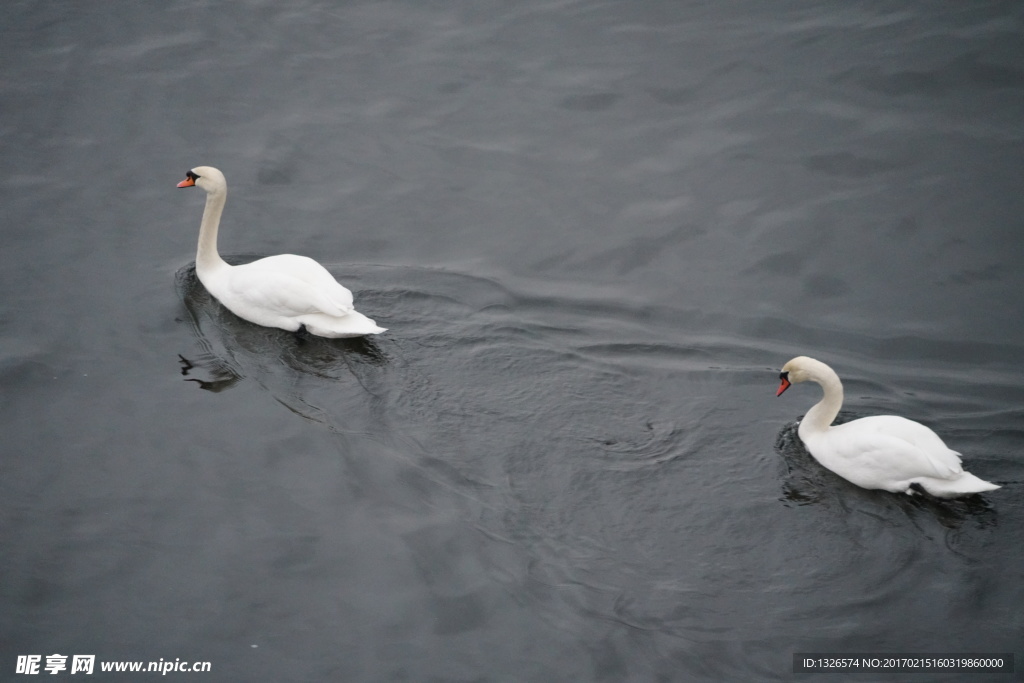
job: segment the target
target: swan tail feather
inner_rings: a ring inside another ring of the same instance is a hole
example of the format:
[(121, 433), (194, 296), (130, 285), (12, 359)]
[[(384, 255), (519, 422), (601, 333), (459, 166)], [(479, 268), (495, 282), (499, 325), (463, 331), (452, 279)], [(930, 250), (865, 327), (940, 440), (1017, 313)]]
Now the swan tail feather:
[(341, 338), (354, 337), (384, 333), (387, 328), (380, 327), (371, 319), (353, 310), (350, 314), (339, 317), (335, 317), (324, 314), (312, 314), (301, 316), (300, 320), (311, 334), (318, 336), (330, 338)]
[(929, 493), (934, 496), (944, 498), (952, 498), (995, 490), (1002, 487), (986, 481), (968, 472), (964, 472), (959, 476), (953, 479), (922, 478), (916, 482)]

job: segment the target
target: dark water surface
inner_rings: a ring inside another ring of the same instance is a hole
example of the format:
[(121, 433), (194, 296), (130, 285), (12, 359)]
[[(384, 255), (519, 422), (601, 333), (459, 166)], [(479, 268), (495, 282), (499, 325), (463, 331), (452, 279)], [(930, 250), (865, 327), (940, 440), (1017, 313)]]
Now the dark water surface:
[[(792, 674), (793, 652), (1014, 652), (1024, 658), (1024, 509), (1021, 482), (1024, 424), (1024, 7), (1018, 2), (418, 2), (109, 2), (8, 1), (0, 5), (0, 230), (0, 387), (0, 679), (14, 681), (18, 655), (93, 654), (100, 660), (210, 661), (210, 673), (169, 674), (167, 681), (664, 681), (843, 680), (840, 674)], [(818, 394), (804, 386), (775, 399), (778, 367), (800, 353), (829, 362), (847, 382), (846, 417), (895, 412), (928, 424), (964, 455), (967, 469), (1004, 487), (974, 500), (941, 503), (858, 489), (822, 469), (801, 448), (792, 427)], [(204, 196), (173, 187), (193, 165), (219, 166), (231, 185), (220, 250), (243, 259), (288, 251), (316, 257), (356, 293), (357, 307), (390, 330), (370, 340), (305, 340), (238, 320), (207, 295), (191, 268)], [(1011, 680), (1013, 675), (946, 673), (927, 680)], [(863, 680), (924, 680), (921, 674), (877, 674)], [(91, 680), (136, 680), (97, 671)]]

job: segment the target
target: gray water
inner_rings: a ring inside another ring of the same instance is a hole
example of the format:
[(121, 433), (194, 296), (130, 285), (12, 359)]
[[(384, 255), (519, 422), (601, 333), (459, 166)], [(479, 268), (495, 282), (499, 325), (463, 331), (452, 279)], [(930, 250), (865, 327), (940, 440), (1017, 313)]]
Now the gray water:
[[(792, 674), (794, 652), (1024, 653), (1024, 511), (1020, 488), (1024, 432), (1024, 11), (1018, 2), (574, 2), (73, 2), (39, 1), (0, 4), (0, 228), (4, 237), (0, 271), (0, 668), (3, 680), (34, 680), (15, 673), (18, 655), (95, 654), (98, 670), (86, 680), (153, 680), (98, 671), (100, 660), (210, 661), (211, 672), (168, 674), (177, 681), (845, 681), (843, 674)], [(975, 499), (941, 502), (858, 489), (819, 467), (800, 446), (793, 426), (819, 394), (803, 384), (775, 399), (780, 365), (802, 353), (832, 364), (847, 384), (843, 419), (892, 412), (926, 423), (963, 455), (967, 469), (1004, 487)], [(219, 247), (236, 262), (285, 251), (315, 257), (355, 292), (357, 307), (390, 331), (365, 341), (306, 340), (238, 320), (207, 295), (192, 270), (203, 193), (174, 187), (194, 165), (222, 168), (231, 187)], [(1015, 674), (878, 674), (856, 680), (1011, 680)]]

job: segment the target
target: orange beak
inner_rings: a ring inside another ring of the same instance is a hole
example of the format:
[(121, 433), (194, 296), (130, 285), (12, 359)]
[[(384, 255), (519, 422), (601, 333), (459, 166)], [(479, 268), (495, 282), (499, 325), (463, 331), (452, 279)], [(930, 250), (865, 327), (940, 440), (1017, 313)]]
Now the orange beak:
[(776, 395), (779, 396), (788, 389), (791, 385), (790, 381), (785, 377), (781, 377), (781, 382), (778, 390)]
[(179, 188), (184, 188), (191, 187), (195, 185), (195, 183), (193, 179), (189, 177), (178, 183), (177, 186)]

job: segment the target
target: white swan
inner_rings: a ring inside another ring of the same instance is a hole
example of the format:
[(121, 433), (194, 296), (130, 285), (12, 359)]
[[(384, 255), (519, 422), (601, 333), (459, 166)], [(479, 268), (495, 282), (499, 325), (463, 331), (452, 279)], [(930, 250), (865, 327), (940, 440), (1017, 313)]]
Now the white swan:
[(916, 492), (910, 485), (916, 484), (934, 496), (948, 498), (994, 490), (1000, 488), (963, 470), (959, 453), (948, 448), (937, 434), (924, 425), (901, 417), (888, 415), (861, 418), (841, 425), (831, 426), (843, 403), (843, 388), (839, 377), (827, 364), (802, 356), (791, 359), (782, 369), (777, 397), (793, 383), (814, 381), (823, 387), (824, 398), (810, 409), (799, 424), (798, 433), (809, 452), (821, 465), (858, 486), (912, 495)]
[(207, 197), (200, 229), (196, 261), (196, 275), (210, 293), (237, 316), (259, 325), (293, 331), (306, 330), (312, 334), (331, 338), (359, 336), (384, 332), (375, 322), (354, 310), (352, 293), (338, 282), (322, 265), (307, 257), (286, 254), (268, 257), (243, 265), (231, 266), (220, 257), (217, 248), (217, 233), (227, 194), (226, 180), (221, 171), (213, 167), (201, 166), (192, 169), (176, 187), (183, 188), (197, 186), (205, 190)]

